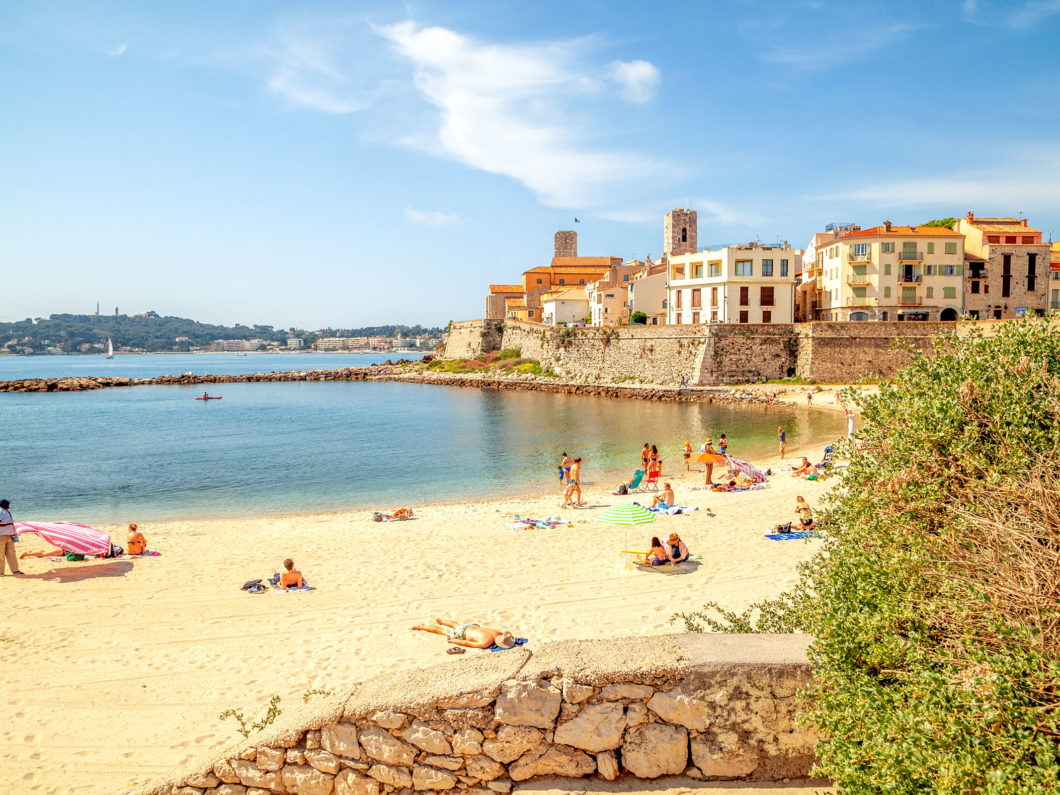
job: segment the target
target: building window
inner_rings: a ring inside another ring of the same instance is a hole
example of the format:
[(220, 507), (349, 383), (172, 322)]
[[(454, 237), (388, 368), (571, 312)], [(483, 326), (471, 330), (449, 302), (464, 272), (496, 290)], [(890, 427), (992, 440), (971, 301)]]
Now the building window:
[(721, 265), (720, 261), (717, 261), (708, 263), (708, 277), (719, 277), (721, 274)]
[(762, 323), (771, 323), (771, 311), (766, 310), (762, 312)]
[(894, 253), (894, 242), (883, 242), (882, 245), (882, 253)]
[(528, 317), (534, 317), (534, 311), (535, 310), (532, 309), (528, 310)]
[(787, 277), (789, 268), (789, 259), (780, 259), (780, 277)]
[(883, 321), (887, 321), (889, 316), (887, 311), (883, 311), (882, 314), (882, 319)]
[(943, 295), (944, 299), (956, 299), (956, 287), (943, 287)]
[(891, 287), (889, 286), (885, 286), (884, 289), (884, 297), (887, 298), (891, 298)]
[[(717, 310), (712, 310), (710, 314), (711, 315), (710, 320), (711, 318), (711, 322), (717, 322), (718, 318), (718, 314)], [(1053, 291), (1059, 293), (1060, 293), (1060, 291)]]
[(682, 297), (683, 291), (677, 290), (675, 293), (675, 298), (674, 309), (682, 309)]
[(682, 321), (682, 314), (679, 312), (675, 314), (675, 324), (681, 325)]
[(1036, 276), (1032, 275), (1028, 275), (1027, 280), (1027, 292), (1035, 292), (1036, 286)]
[(1055, 311), (1060, 309), (1060, 289), (1051, 289), (1051, 297), (1050, 308)]
[(584, 279), (580, 279), (579, 282), (580, 285), (584, 285), (585, 284), (585, 280)]
[(984, 282), (983, 287), (983, 293), (985, 294), (989, 294), (989, 282)]
[(542, 279), (538, 278), (536, 281), (536, 282), (538, 285), (542, 284)]
[(978, 280), (972, 280), (970, 284), (971, 286), (970, 292), (973, 294), (980, 294), (980, 284)]
[(753, 264), (752, 260), (736, 260), (736, 276), (753, 276)]
[(934, 266), (929, 264), (925, 266), (925, 275), (929, 276), (933, 275), (933, 270)]
[(697, 310), (692, 313), (692, 324), (700, 324), (700, 314)]
[(1000, 236), (996, 235), (989, 235), (988, 238), (988, 243), (992, 243), (995, 244), (1000, 243)]
[(945, 242), (945, 253), (948, 255), (957, 254), (957, 246), (956, 242)]
[(692, 308), (695, 309), (701, 308), (701, 288), (692, 288)]
[(926, 290), (926, 297), (929, 298), (933, 298), (933, 287), (927, 287)]
[(1023, 244), (1034, 244), (1036, 239), (1032, 236), (1025, 236), (1021, 238)]
[(749, 306), (749, 286), (742, 286), (738, 289), (740, 290), (739, 297), (739, 306)]
[(561, 278), (560, 280), (559, 278), (559, 284), (562, 285), (566, 282), (563, 281), (565, 280)]
[(774, 286), (764, 286), (760, 288), (760, 306), (774, 306)]
[(718, 287), (712, 287), (711, 292), (710, 307), (718, 307)]
[(891, 263), (885, 263), (884, 270), (885, 275), (890, 276), (892, 273), (892, 267)]
[(1006, 236), (1005, 239), (1005, 243), (1008, 244), (1013, 244), (1017, 243), (1017, 237), (1013, 235), (1014, 236)]
[(868, 252), (868, 243), (857, 243), (853, 245), (853, 253), (855, 257), (859, 258), (863, 258), (867, 256)]
[(927, 253), (930, 254), (934, 254), (934, 242), (928, 242), (927, 245)]
[(1037, 253), (1028, 253), (1028, 276), (1032, 277), (1036, 275), (1036, 265)]
[(773, 277), (773, 259), (763, 259), (761, 263), (761, 275), (764, 277)]
[(747, 310), (739, 310), (739, 323), (745, 324), (749, 322), (749, 314)]
[(686, 244), (687, 240), (687, 229), (686, 227), (682, 227), (681, 232), (681, 242)]
[(630, 276), (629, 278), (629, 274), (625, 274), (623, 277), (623, 281), (625, 282), (629, 282)]

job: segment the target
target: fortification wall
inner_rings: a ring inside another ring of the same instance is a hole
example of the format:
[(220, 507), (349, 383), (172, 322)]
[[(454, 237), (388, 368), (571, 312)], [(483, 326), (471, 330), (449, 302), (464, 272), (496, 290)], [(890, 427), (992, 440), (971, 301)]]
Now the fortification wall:
[(697, 367), (707, 326), (627, 326), (610, 329), (593, 327), (557, 328), (506, 320), (502, 348), (519, 348), (523, 357), (537, 359), (544, 369), (551, 369), (567, 379), (582, 383), (611, 383), (622, 381), (663, 385), (679, 385), (683, 376), (693, 374)]
[(477, 319), (479, 320), (455, 321), (450, 325), (443, 359), (462, 359), (477, 358), (483, 354), (499, 348), (505, 321)]
[(695, 382), (700, 385), (713, 385), (745, 383), (786, 377), (795, 373), (797, 349), (794, 327), (788, 324), (727, 325), (709, 326)]
[(286, 723), (168, 780), (140, 788), (135, 795), (245, 795), (250, 792), (291, 793), (295, 795), (376, 795), (398, 791), (509, 792), (514, 783), (545, 776), (653, 779), (682, 773), (699, 779), (768, 781), (807, 776), (814, 761), (815, 730), (795, 725), (797, 690), (811, 680), (804, 635), (675, 635), (608, 641), (570, 641), (551, 644), (532, 654), (523, 647), (499, 653), (474, 653), (430, 668), (377, 677), (321, 708), (288, 717)]
[(910, 360), (906, 351), (894, 349), (896, 341), (907, 341), (917, 350), (931, 349), (933, 337), (942, 332), (951, 333), (956, 330), (956, 324), (949, 322), (890, 322), (815, 322), (795, 325), (797, 340), (796, 373), (803, 378), (820, 382), (844, 383), (853, 382), (865, 377), (890, 378)]

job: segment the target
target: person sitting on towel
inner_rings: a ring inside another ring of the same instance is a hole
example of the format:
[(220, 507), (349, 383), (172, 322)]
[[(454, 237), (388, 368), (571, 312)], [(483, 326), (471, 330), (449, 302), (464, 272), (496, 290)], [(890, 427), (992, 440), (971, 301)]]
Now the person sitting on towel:
[(140, 555), (147, 551), (147, 543), (144, 535), (140, 532), (136, 523), (130, 523), (128, 532), (127, 545), (129, 555)]
[(668, 539), (667, 545), (669, 562), (674, 564), (686, 561), (689, 557), (689, 551), (686, 545), (680, 538), (677, 533), (671, 533)]
[(665, 547), (657, 537), (652, 537), (651, 542), (651, 551), (645, 557), (643, 561), (644, 565), (655, 566), (662, 565), (668, 562), (668, 553)]
[(795, 511), (799, 515), (800, 519), (799, 530), (808, 530), (812, 528), (814, 524), (813, 511), (803, 496), (798, 496)]
[(807, 458), (803, 457), (800, 465), (793, 474), (793, 477), (806, 477), (810, 475), (817, 475), (817, 469)]
[(283, 563), (285, 570), (280, 576), (279, 585), (279, 589), (286, 590), (293, 588), (300, 589), (304, 587), (304, 583), (301, 573), (294, 569), (294, 564), (292, 559), (288, 558)]
[(447, 636), (449, 643), (462, 647), (487, 649), (494, 645), (504, 649), (509, 649), (516, 645), (514, 636), (509, 631), (483, 626), (473, 622), (458, 623), (450, 619), (436, 618), (436, 624), (428, 625), (414, 625), (411, 629)]
[(664, 490), (661, 494), (654, 496), (651, 508), (657, 508), (668, 509), (674, 507), (675, 501), (675, 496), (670, 483), (664, 483)]

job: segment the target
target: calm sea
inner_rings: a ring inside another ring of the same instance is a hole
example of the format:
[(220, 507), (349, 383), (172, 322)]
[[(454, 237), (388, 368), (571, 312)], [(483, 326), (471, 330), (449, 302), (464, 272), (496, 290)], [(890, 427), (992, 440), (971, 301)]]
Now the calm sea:
[[(557, 489), (556, 466), (561, 451), (584, 457), (584, 481), (615, 483), (634, 469), (643, 442), (655, 442), (663, 453), (664, 473), (683, 466), (679, 448), (687, 437), (697, 450), (704, 437), (728, 433), (731, 454), (752, 459), (774, 455), (776, 427), (783, 423), (792, 446), (801, 438), (842, 435), (844, 419), (798, 407), (770, 408), (661, 403), (515, 391), (505, 392), (388, 382), (287, 382), (277, 383), (219, 384), (209, 390), (224, 399), (207, 402), (193, 400), (203, 387), (151, 386), (72, 393), (0, 394), (0, 496), (11, 498), (17, 519), (121, 522), (189, 517), (257, 515), (391, 506)], [(254, 358), (223, 355), (223, 365), (154, 365), (165, 356), (150, 356), (153, 372), (233, 372), (264, 369)], [(280, 357), (267, 355), (267, 369), (309, 369), (309, 361), (331, 367), (344, 357), (294, 355), (295, 368), (273, 365)], [(84, 369), (81, 374), (104, 374), (107, 361), (99, 357), (41, 357), (30, 361), (55, 366), (49, 359), (96, 359), (100, 367)], [(174, 356), (171, 361), (202, 360), (206, 357)]]

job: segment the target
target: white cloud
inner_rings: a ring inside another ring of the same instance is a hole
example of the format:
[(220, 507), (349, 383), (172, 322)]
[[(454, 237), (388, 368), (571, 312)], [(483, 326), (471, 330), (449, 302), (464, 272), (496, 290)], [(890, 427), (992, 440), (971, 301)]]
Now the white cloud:
[(122, 55), (126, 52), (127, 48), (127, 43), (122, 43), (111, 50), (105, 51), (105, 55), (106, 54), (113, 57), (117, 57)]
[(270, 65), (267, 87), (275, 94), (294, 105), (332, 114), (346, 114), (365, 109), (370, 105), (366, 92), (355, 87), (346, 77), (346, 70), (338, 63), (343, 44), (332, 35), (320, 32), (280, 30), (276, 45), (267, 53)]
[(610, 78), (622, 86), (622, 96), (628, 101), (636, 103), (644, 103), (653, 98), (656, 88), (660, 81), (660, 73), (657, 67), (651, 63), (643, 60), (636, 60), (629, 62), (617, 61), (611, 64)]
[(1060, 13), (1060, 0), (1037, 0), (1026, 4), (1011, 11), (1008, 20), (1009, 25), (1014, 28), (1021, 29), (1031, 28), (1047, 18)]
[(761, 57), (767, 62), (805, 71), (824, 70), (867, 58), (877, 51), (886, 49), (924, 27), (917, 24), (902, 22), (896, 22), (874, 27), (872, 37), (852, 36), (845, 27), (836, 31), (823, 30), (818, 36), (801, 40), (794, 44), (789, 43), (790, 36), (784, 35), (784, 43), (772, 44), (765, 42)]
[(404, 218), (415, 223), (433, 227), (439, 227), (462, 222), (466, 220), (456, 213), (445, 213), (437, 210), (423, 211), (406, 206), (403, 213)]
[(428, 138), (407, 136), (402, 143), (442, 154), (474, 168), (511, 177), (532, 190), (546, 205), (568, 207), (588, 207), (605, 200), (617, 184), (658, 176), (661, 168), (648, 158), (629, 153), (597, 149), (596, 139), (607, 131), (582, 109), (583, 103), (600, 92), (600, 80), (575, 58), (587, 48), (586, 41), (545, 43), (534, 45), (494, 45), (480, 42), (442, 27), (423, 27), (408, 21), (377, 29), (397, 53), (413, 65), (415, 89), (439, 112)]
[(1018, 30), (1026, 30), (1034, 27), (1047, 19), (1060, 13), (1060, 0), (1031, 0), (1021, 3), (1014, 3), (1009, 0), (998, 0), (983, 2), (979, 0), (963, 0), (962, 9), (965, 19), (972, 23), (987, 26), (998, 26)]

